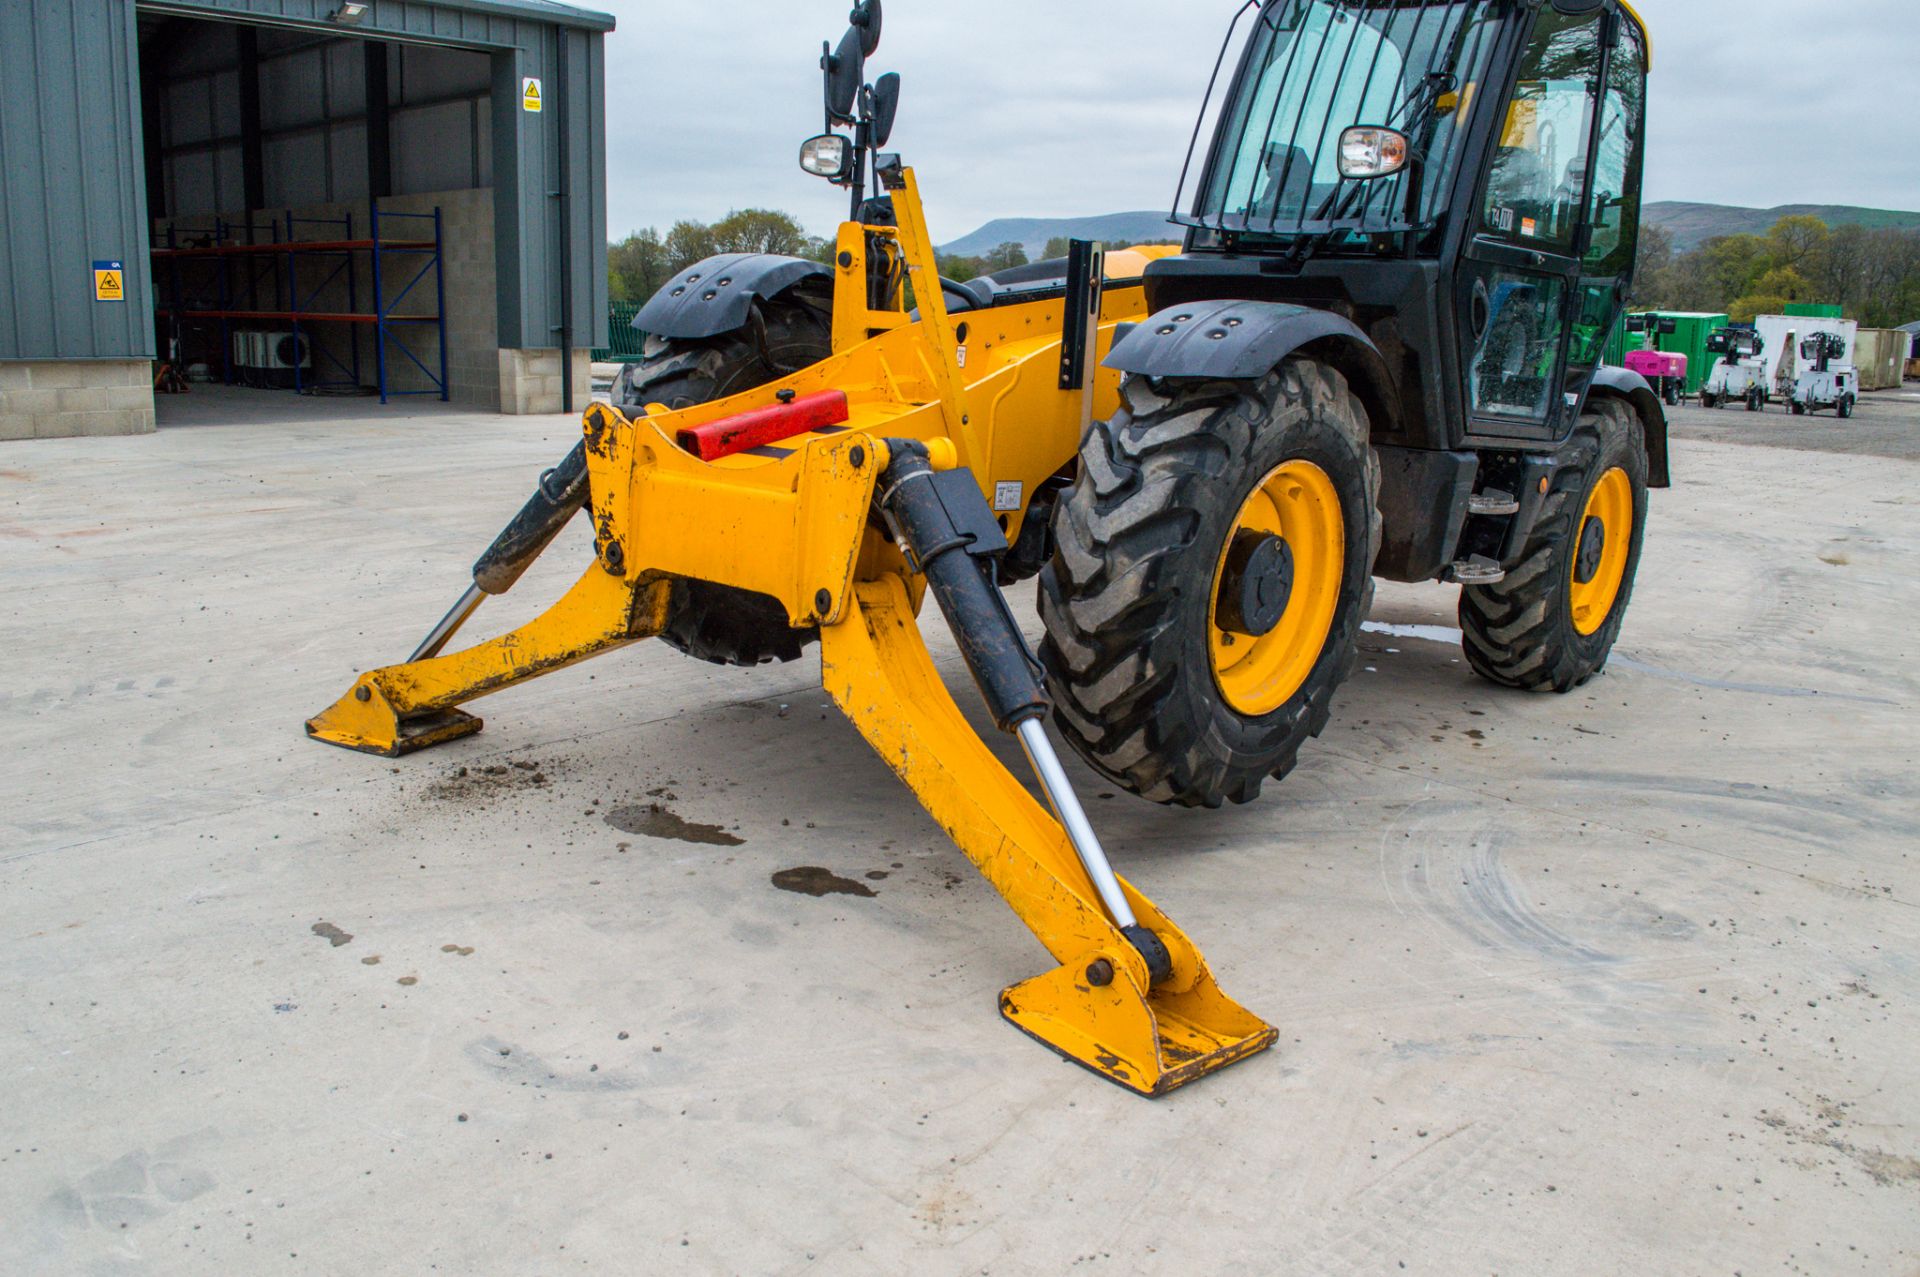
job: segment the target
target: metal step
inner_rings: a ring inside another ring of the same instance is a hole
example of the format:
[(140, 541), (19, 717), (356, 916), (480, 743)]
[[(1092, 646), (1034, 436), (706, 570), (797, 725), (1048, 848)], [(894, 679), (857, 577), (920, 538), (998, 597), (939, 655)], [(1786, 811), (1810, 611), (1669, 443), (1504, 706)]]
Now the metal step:
[(1510, 493), (1495, 489), (1470, 494), (1468, 506), (1469, 514), (1477, 516), (1505, 516), (1519, 513), (1519, 500)]
[(1472, 555), (1465, 559), (1454, 562), (1448, 570), (1448, 580), (1464, 585), (1486, 585), (1496, 583), (1504, 579), (1505, 571), (1496, 561), (1481, 555)]

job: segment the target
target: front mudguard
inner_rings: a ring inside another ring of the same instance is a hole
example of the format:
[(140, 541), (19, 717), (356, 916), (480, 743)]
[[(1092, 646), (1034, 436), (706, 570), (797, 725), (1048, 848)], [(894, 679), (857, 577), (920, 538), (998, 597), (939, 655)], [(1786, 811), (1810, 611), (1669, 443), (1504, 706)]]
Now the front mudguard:
[(1131, 327), (1114, 344), (1103, 366), (1145, 376), (1256, 381), (1295, 353), (1309, 355), (1341, 371), (1367, 412), (1374, 437), (1398, 433), (1403, 417), (1399, 390), (1385, 359), (1364, 330), (1337, 313), (1284, 303), (1232, 299), (1191, 303), (1166, 308)]
[(1610, 397), (1624, 402), (1635, 414), (1642, 426), (1649, 462), (1648, 487), (1667, 488), (1671, 486), (1668, 440), (1668, 422), (1659, 396), (1643, 376), (1626, 368), (1604, 365), (1596, 370), (1586, 398), (1589, 402), (1598, 397)]

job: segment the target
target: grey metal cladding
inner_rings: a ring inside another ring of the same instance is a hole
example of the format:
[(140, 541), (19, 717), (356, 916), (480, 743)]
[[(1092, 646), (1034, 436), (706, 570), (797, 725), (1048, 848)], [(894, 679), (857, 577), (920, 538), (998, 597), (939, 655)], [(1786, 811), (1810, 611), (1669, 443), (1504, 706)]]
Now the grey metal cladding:
[[(504, 46), (523, 44), (530, 28), (560, 27), (598, 33), (614, 29), (613, 16), (547, 0), (378, 0), (347, 33)], [(330, 19), (339, 6), (339, 0), (142, 0), (142, 10), (208, 18), (319, 27), (339, 33), (343, 30)]]
[(1311, 342), (1329, 337), (1351, 338), (1370, 348), (1372, 343), (1359, 328), (1338, 314), (1288, 304), (1241, 300), (1206, 301), (1167, 308), (1142, 321), (1114, 345), (1103, 366), (1146, 375), (1239, 379), (1260, 378), (1294, 351)]
[[(154, 351), (150, 270), (146, 255), (146, 217), (140, 118), (133, 52), (137, 37), (132, 3), (40, 3), (0, 3), (0, 47), (8, 51), (8, 65), (28, 71), (23, 84), (0, 97), (0, 307), (0, 359), (151, 357)], [(120, 260), (125, 272), (124, 302), (94, 301), (92, 262)]]
[(670, 280), (636, 313), (631, 327), (648, 334), (679, 338), (704, 338), (736, 330), (745, 325), (753, 299), (771, 297), (807, 278), (832, 276), (824, 264), (773, 254), (721, 254), (693, 264)]

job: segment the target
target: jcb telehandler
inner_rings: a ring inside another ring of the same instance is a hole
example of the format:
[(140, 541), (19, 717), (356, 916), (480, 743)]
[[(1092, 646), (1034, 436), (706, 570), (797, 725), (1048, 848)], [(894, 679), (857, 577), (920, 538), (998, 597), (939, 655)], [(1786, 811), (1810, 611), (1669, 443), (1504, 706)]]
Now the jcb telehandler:
[[(939, 279), (914, 173), (887, 151), (900, 81), (864, 79), (882, 24), (879, 0), (863, 0), (839, 46), (823, 51), (827, 130), (802, 146), (801, 167), (848, 188), (852, 210), (828, 265), (767, 256), (717, 257), (686, 269), (637, 315), (647, 357), (585, 413), (583, 438), (475, 566), (472, 587), (405, 663), (371, 671), (307, 726), (318, 740), (392, 756), (479, 730), (461, 703), (650, 635), (711, 662), (790, 660), (817, 639), (825, 689), (1061, 964), (1002, 993), (1003, 1015), (1062, 1054), (1135, 1091), (1156, 1095), (1271, 1045), (1276, 1031), (1221, 993), (1193, 941), (1112, 870), (1049, 742), (1045, 717), (1100, 774), (1152, 801), (1202, 807), (1251, 800), (1327, 722), (1334, 691), (1353, 666), (1374, 578), (1457, 581), (1468, 659), (1495, 683), (1566, 692), (1602, 668), (1621, 625), (1639, 556), (1648, 487), (1667, 483), (1665, 417), (1645, 381), (1598, 361), (1632, 271), (1639, 204), (1647, 34), (1621, 0), (1249, 0), (1230, 29), (1173, 220), (1186, 227), (1183, 252), (1106, 254), (1079, 242), (1066, 260), (961, 284)], [(522, 628), (458, 652), (444, 649), (483, 597), (503, 592), (579, 509), (591, 518), (596, 555), (566, 596)], [(998, 727), (1019, 736), (1047, 805), (1007, 772), (963, 719), (928, 658), (915, 617), (931, 592)], [(1037, 574), (1045, 639), (1032, 656), (1000, 587)]]

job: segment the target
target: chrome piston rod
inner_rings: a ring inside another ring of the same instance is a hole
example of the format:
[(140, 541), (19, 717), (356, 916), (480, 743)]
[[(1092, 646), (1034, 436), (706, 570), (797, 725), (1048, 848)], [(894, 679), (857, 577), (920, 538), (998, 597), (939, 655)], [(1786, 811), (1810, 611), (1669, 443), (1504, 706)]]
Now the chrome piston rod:
[(1039, 717), (1025, 719), (1017, 725), (1017, 735), (1057, 817), (1111, 919), (1123, 930), (1138, 924), (1107, 857), (1066, 774)]

